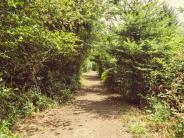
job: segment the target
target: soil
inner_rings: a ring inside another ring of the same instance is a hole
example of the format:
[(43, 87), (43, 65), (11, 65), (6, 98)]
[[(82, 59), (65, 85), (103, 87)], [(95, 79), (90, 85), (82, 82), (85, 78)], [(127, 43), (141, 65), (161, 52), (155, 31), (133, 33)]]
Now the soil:
[(31, 118), (25, 119), (20, 122), (16, 127), (16, 133), (22, 138), (131, 138), (132, 136), (123, 125), (122, 118), (121, 114), (122, 116), (123, 101), (120, 95), (109, 92), (97, 76), (96, 72), (90, 72), (83, 75), (83, 85), (77, 96), (75, 96), (75, 99), (63, 106), (56, 109), (51, 109), (44, 112), (38, 113)]

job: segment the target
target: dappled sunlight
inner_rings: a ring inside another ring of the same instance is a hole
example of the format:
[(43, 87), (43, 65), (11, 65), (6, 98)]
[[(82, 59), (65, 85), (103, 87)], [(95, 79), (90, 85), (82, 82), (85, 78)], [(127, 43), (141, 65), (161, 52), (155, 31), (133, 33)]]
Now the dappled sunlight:
[[(121, 95), (108, 91), (100, 80), (95, 72), (84, 73), (83, 86), (79, 92), (78, 91), (79, 95), (75, 97), (75, 99), (68, 104), (60, 108), (52, 110), (47, 111), (36, 115), (31, 119), (27, 119), (18, 124), (15, 129), (20, 135), (24, 137), (37, 138), (41, 137), (48, 138), (54, 136), (72, 138), (74, 138), (74, 135), (81, 136), (81, 138), (106, 138), (110, 136), (114, 138), (120, 138), (124, 136), (127, 138), (131, 137), (131, 134), (127, 133), (125, 127), (122, 126), (121, 114), (127, 111), (122, 112), (122, 108), (124, 108), (124, 103)], [(105, 134), (102, 132), (106, 132)]]
[(184, 14), (184, 0), (0, 0), (0, 138), (3, 137), (17, 138), (16, 133), (22, 138), (133, 138), (131, 137), (142, 138), (151, 137), (155, 138), (162, 137), (162, 138), (181, 137), (184, 135), (183, 129), (184, 125), (184, 53)]

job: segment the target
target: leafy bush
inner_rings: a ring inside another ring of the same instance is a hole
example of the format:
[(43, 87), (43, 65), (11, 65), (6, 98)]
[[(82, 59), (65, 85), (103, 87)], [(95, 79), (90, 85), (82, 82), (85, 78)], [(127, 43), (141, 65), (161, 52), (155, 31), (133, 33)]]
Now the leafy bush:
[(80, 80), (79, 82), (81, 67), (91, 46), (92, 39), (94, 34), (93, 29), (97, 20), (100, 9), (98, 5), (101, 2), (97, 2), (89, 0), (84, 1), (68, 0), (42, 0), (44, 1), (36, 0), (32, 1), (28, 0), (2, 0), (0, 3), (0, 11), (1, 15), (0, 26), (0, 78), (2, 78), (2, 82), (0, 85), (0, 124), (5, 120), (9, 124), (7, 127), (11, 126), (20, 118), (30, 115), (35, 111), (41, 111), (57, 103), (61, 103), (67, 100), (71, 96), (72, 92), (80, 87)]
[(116, 82), (117, 80), (117, 76), (118, 78), (117, 74), (113, 68), (111, 68), (106, 70), (102, 73), (101, 77), (102, 81), (106, 84), (107, 84), (107, 87), (112, 90), (116, 88), (117, 86), (118, 88), (118, 83)]
[(52, 99), (45, 96), (41, 94), (42, 93), (36, 90), (32, 89), (28, 91), (27, 95), (27, 99), (30, 103), (27, 105), (32, 105), (34, 108), (31, 109), (35, 109), (31, 112), (30, 113), (37, 111), (42, 111), (55, 106), (57, 105), (57, 102), (53, 101)]
[(184, 119), (183, 119), (180, 121), (179, 122), (176, 126), (175, 128), (176, 132), (175, 130), (175, 136), (178, 138), (182, 138), (184, 135)]
[(3, 138), (18, 138), (18, 136), (13, 134), (9, 129), (10, 128), (6, 126), (5, 123), (4, 124), (0, 124), (0, 137)]
[[(160, 124), (164, 122), (166, 130), (170, 131), (172, 127), (176, 125), (176, 120), (172, 123), (172, 117), (181, 119), (183, 115), (184, 95), (184, 75), (183, 77), (184, 69), (183, 46), (184, 42), (183, 27), (178, 23), (177, 16), (173, 9), (164, 4), (156, 0), (145, 1), (139, 0), (120, 0), (116, 1), (111, 1), (107, 3), (112, 7), (106, 10), (105, 21), (105, 30), (100, 33), (102, 36), (99, 40), (99, 47), (97, 47), (94, 56), (95, 61), (99, 67), (99, 74), (102, 75), (102, 80), (106, 83), (109, 88), (118, 90), (127, 99), (133, 103), (144, 106), (151, 105), (150, 107), (152, 111), (152, 121), (159, 126), (164, 128), (164, 126)], [(150, 101), (150, 97), (155, 97), (156, 101)], [(113, 58), (113, 65), (111, 62)]]
[(15, 123), (18, 119), (27, 116), (32, 115), (33, 112), (40, 110), (44, 110), (48, 108), (56, 105), (56, 102), (55, 102), (47, 97), (42, 95), (40, 92), (33, 90), (28, 91), (26, 94), (21, 94), (21, 92), (17, 90), (9, 89), (2, 85), (1, 84), (0, 91), (1, 96), (0, 107), (0, 112), (1, 110), (0, 118), (1, 122), (5, 122), (3, 121), (9, 122), (10, 126)]
[(156, 98), (157, 97), (151, 97), (153, 98), (148, 98), (150, 99), (149, 101), (151, 104), (152, 109), (153, 107), (152, 112), (150, 115), (150, 119), (154, 122), (156, 123), (160, 123), (168, 121), (170, 116), (169, 114), (169, 110), (167, 106)]
[(83, 64), (82, 71), (83, 72), (87, 72), (93, 70), (91, 71), (96, 71), (96, 66), (95, 62), (94, 62), (89, 58), (87, 58)]
[[(101, 40), (99, 45), (103, 52), (96, 54), (97, 63), (100, 67), (100, 74), (104, 71), (103, 77), (108, 85), (117, 89), (128, 99), (137, 104), (146, 103), (142, 100), (148, 101), (149, 100), (143, 97), (155, 96), (161, 100), (163, 100), (171, 107), (173, 111), (181, 112), (183, 103), (183, 74), (184, 70), (183, 69), (183, 41), (184, 39), (181, 28), (177, 22), (176, 15), (173, 10), (155, 0), (144, 2), (140, 0), (134, 1), (119, 1), (115, 3), (108, 13), (113, 14), (118, 17), (117, 23), (113, 26), (112, 24), (106, 27), (111, 29), (107, 29), (106, 38)], [(110, 63), (110, 59), (114, 59), (112, 64), (105, 64)], [(113, 19), (109, 19), (110, 22)]]
[(143, 126), (142, 127), (140, 123), (135, 124), (134, 126), (132, 126), (131, 130), (135, 137), (139, 137), (143, 135), (145, 132), (145, 130)]

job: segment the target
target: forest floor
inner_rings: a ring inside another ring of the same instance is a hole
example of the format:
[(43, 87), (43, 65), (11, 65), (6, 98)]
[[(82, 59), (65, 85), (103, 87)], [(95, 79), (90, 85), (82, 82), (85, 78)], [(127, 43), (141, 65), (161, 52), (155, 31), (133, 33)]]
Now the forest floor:
[(127, 127), (126, 123), (123, 123), (123, 118), (122, 114), (127, 114), (124, 120), (127, 121), (131, 118), (136, 115), (137, 110), (131, 110), (132, 114), (129, 112), (130, 108), (123, 102), (122, 97), (118, 94), (111, 93), (108, 91), (100, 80), (95, 72), (90, 72), (85, 74), (82, 81), (83, 85), (79, 92), (72, 101), (63, 106), (56, 109), (51, 109), (40, 113), (36, 113), (32, 118), (25, 119), (18, 123), (16, 127), (16, 131), (20, 136), (22, 138), (129, 138), (133, 137)]

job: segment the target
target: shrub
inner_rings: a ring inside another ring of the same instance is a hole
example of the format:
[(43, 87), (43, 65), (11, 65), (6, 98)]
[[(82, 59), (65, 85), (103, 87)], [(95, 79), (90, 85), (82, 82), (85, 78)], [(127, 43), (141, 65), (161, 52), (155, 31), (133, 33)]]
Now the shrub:
[(150, 114), (150, 118), (153, 122), (158, 123), (160, 123), (168, 121), (170, 116), (170, 113), (168, 108), (167, 105), (158, 100), (156, 97), (151, 97), (153, 98), (148, 98), (150, 99), (149, 101), (151, 105), (151, 106), (153, 109), (152, 108), (152, 113)]
[(137, 123), (133, 126), (132, 126), (131, 130), (135, 137), (139, 137), (143, 135), (145, 133), (145, 129), (144, 128), (140, 123)]
[(184, 135), (184, 119), (183, 119), (179, 121), (179, 124), (178, 122), (175, 128), (174, 127), (175, 131), (175, 134), (176, 138), (182, 138)]
[(19, 94), (22, 92), (18, 90), (12, 90), (14, 89), (7, 88), (1, 84), (0, 91), (1, 98), (0, 105), (0, 113), (1, 111), (0, 118), (1, 122), (5, 122), (3, 121), (9, 122), (10, 126), (15, 123), (18, 119), (23, 117), (32, 115), (32, 113), (39, 110), (42, 111), (50, 107), (52, 107), (56, 105), (56, 102), (55, 102), (49, 98), (43, 95), (39, 92), (35, 90), (31, 90), (26, 93), (27, 94)]
[(1, 124), (0, 125), (0, 137), (3, 138), (18, 138), (18, 136), (14, 134), (10, 131), (9, 127), (7, 127), (5, 123)]
[(114, 89), (115, 91), (116, 87), (118, 87), (118, 85), (116, 81), (118, 80), (117, 77), (118, 77), (116, 72), (115, 72), (114, 68), (110, 68), (110, 69), (105, 70), (102, 74), (101, 78), (105, 84), (106, 84), (109, 89), (113, 90)]
[(100, 9), (98, 5), (101, 2), (97, 2), (89, 0), (84, 1), (66, 0), (42, 0), (44, 1), (36, 0), (2, 0), (0, 3), (0, 11), (1, 15), (0, 26), (0, 77), (2, 80), (0, 83), (0, 123), (5, 120), (9, 124), (8, 128), (12, 126), (18, 119), (32, 114), (34, 111), (43, 110), (54, 105), (59, 102), (61, 103), (67, 100), (73, 92), (80, 87), (80, 75), (81, 67), (87, 54), (91, 47), (91, 42), (93, 35), (93, 29), (97, 20)]
[[(124, 97), (133, 103), (140, 105), (146, 106), (150, 104), (150, 98), (155, 97), (156, 101), (151, 101), (152, 121), (159, 127), (168, 129), (169, 132), (172, 127), (176, 125), (176, 119), (172, 123), (172, 118), (181, 118), (183, 116), (184, 78), (184, 63), (183, 48), (184, 40), (183, 29), (178, 22), (176, 14), (173, 9), (164, 4), (156, 0), (145, 1), (139, 0), (130, 1), (126, 0), (112, 1), (108, 3), (112, 8), (108, 9), (106, 15), (106, 24), (105, 28), (106, 30), (101, 33), (102, 37), (100, 39), (99, 46), (96, 51), (97, 51), (94, 55), (94, 59), (98, 66), (100, 76), (102, 73), (102, 79), (110, 88), (118, 90)], [(110, 64), (111, 59), (114, 59), (112, 64)], [(113, 14), (112, 19), (108, 16)], [(117, 23), (113, 23), (115, 19)]]

